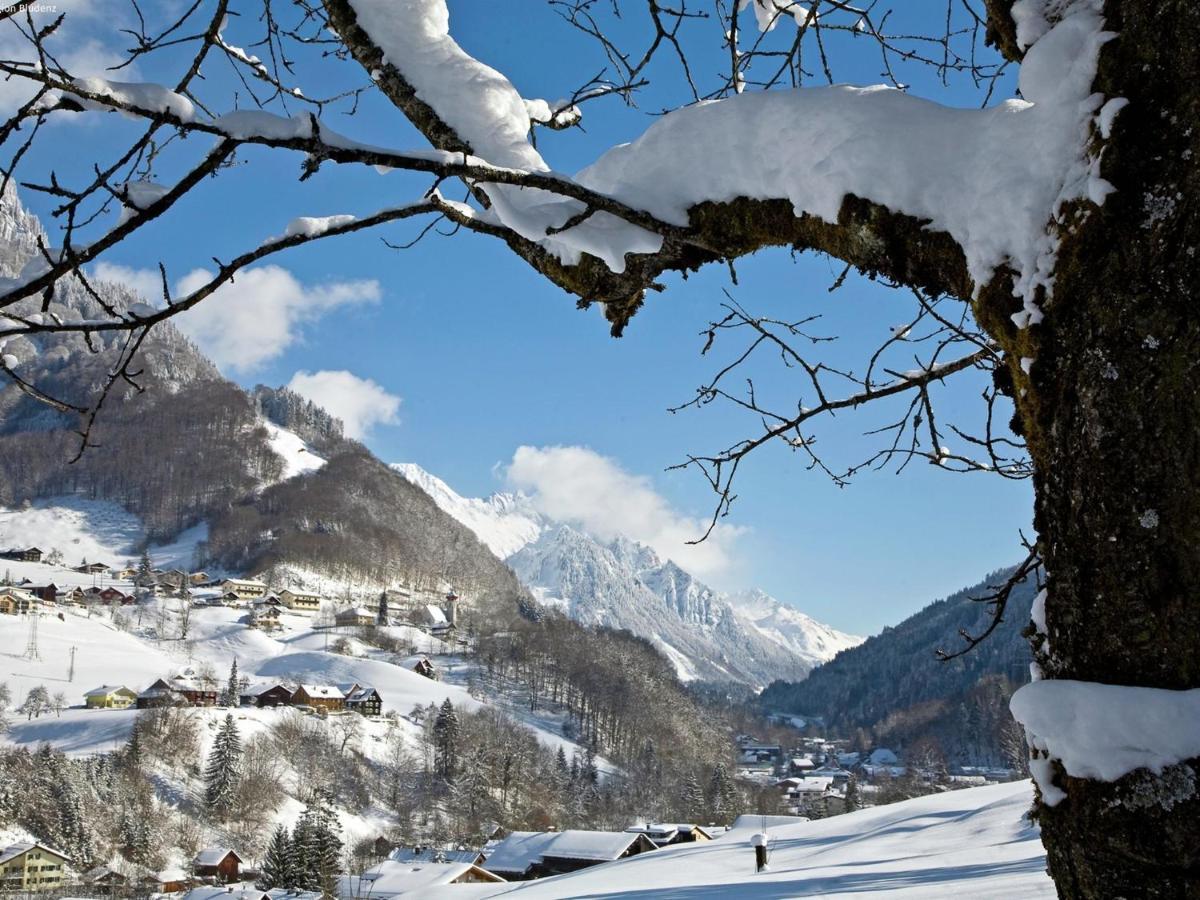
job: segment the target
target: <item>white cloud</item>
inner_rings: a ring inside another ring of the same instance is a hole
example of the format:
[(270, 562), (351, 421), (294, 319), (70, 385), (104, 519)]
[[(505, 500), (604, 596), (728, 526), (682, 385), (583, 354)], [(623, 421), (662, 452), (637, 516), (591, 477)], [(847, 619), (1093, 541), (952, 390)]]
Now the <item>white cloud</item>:
[(505, 473), (509, 484), (530, 494), (537, 509), (551, 518), (577, 524), (604, 541), (622, 535), (652, 547), (662, 557), (669, 558), (697, 576), (712, 577), (729, 570), (733, 559), (733, 543), (743, 529), (719, 524), (705, 542), (693, 546), (686, 543), (703, 535), (707, 522), (680, 513), (655, 489), (648, 478), (628, 473), (614, 460), (580, 446), (533, 447), (523, 446), (516, 451)]
[(392, 394), (373, 380), (361, 378), (346, 370), (326, 371), (313, 372), (297, 371), (286, 387), (320, 406), (343, 421), (346, 436), (361, 440), (377, 425), (396, 424), (401, 398)]
[[(308, 286), (303, 284), (288, 270), (274, 264), (244, 270), (196, 306), (174, 319), (174, 324), (192, 339), (223, 371), (252, 372), (283, 353), (300, 338), (303, 326), (341, 307), (378, 301), (382, 293), (376, 280), (360, 280)], [(161, 279), (156, 271), (99, 263), (94, 268), (95, 278), (125, 283), (152, 302), (161, 298)], [(212, 278), (213, 272), (197, 269), (180, 278), (174, 288), (175, 296), (183, 296), (195, 290)]]

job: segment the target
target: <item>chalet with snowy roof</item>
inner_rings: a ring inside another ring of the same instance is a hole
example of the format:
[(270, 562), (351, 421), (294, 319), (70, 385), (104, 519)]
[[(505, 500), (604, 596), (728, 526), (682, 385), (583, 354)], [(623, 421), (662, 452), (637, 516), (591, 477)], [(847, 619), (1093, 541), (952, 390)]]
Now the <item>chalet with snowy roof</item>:
[(396, 847), (387, 854), (389, 860), (401, 863), (446, 862), (467, 863), (480, 866), (484, 860), (484, 855), (481, 851), (465, 849), (447, 849), (424, 847)]
[(40, 548), (34, 547), (30, 547), (25, 549), (13, 548), (9, 549), (0, 553), (0, 558), (14, 561), (40, 563), (43, 557), (43, 552)]
[(798, 775), (812, 770), (817, 768), (817, 762), (807, 756), (794, 756), (789, 759), (788, 768), (789, 774)]
[[(182, 896), (181, 900), (272, 900), (271, 893), (258, 889), (252, 884), (235, 884), (231, 885), (194, 887)], [(297, 900), (307, 895), (301, 894), (289, 894)], [(314, 894), (315, 898), (320, 894)]]
[(59, 588), (53, 583), (45, 585), (27, 585), (24, 589), (37, 598), (44, 604), (52, 604), (57, 603), (59, 595)]
[(451, 628), (450, 623), (445, 613), (441, 607), (431, 604), (425, 604), (417, 608), (415, 618), (415, 624), (426, 628), (433, 634), (443, 633)]
[(371, 686), (353, 685), (351, 689), (345, 692), (345, 708), (359, 713), (365, 716), (379, 716), (382, 711), (382, 701), (381, 696), (377, 690)]
[(484, 868), (509, 880), (526, 880), (570, 872), (655, 850), (653, 843), (644, 833), (567, 830), (560, 832), (513, 832), (494, 846), (485, 861)]
[(281, 614), (279, 608), (274, 606), (265, 606), (254, 609), (250, 614), (248, 624), (252, 627), (264, 630), (273, 630), (281, 627)]
[(344, 876), (339, 879), (339, 894), (343, 897), (388, 898), (402, 896), (420, 897), (431, 889), (445, 885), (491, 883), (505, 882), (504, 878), (473, 863), (450, 861), (412, 861), (404, 862), (388, 859), (368, 869), (360, 877)]
[(99, 865), (82, 874), (80, 880), (84, 883), (95, 887), (113, 890), (123, 887), (128, 881), (126, 876), (104, 865)]
[(138, 709), (183, 705), (187, 702), (182, 694), (164, 679), (159, 678), (137, 695), (136, 704)]
[(180, 693), (188, 704), (194, 706), (215, 706), (217, 701), (217, 691), (214, 684), (199, 681), (189, 677), (178, 677), (170, 680), (171, 687)]
[(291, 701), (292, 705), (304, 706), (331, 711), (344, 709), (345, 697), (343, 693), (336, 685), (325, 685), (301, 684), (292, 695)]
[(286, 608), (286, 606), (278, 595), (274, 594), (269, 594), (254, 603), (255, 608)]
[(210, 581), (210, 576), (204, 571), (189, 573), (188, 578), (188, 582), (193, 586), (200, 586), (207, 585)]
[(215, 878), (220, 884), (229, 884), (239, 880), (242, 860), (238, 854), (232, 849), (223, 847), (212, 847), (201, 850), (193, 860), (193, 870), (196, 876), (203, 878)]
[(37, 608), (39, 601), (31, 594), (21, 589), (6, 587), (0, 589), (0, 614), (16, 615), (21, 614), (27, 614)]
[(111, 605), (115, 604), (124, 606), (133, 604), (136, 599), (134, 596), (127, 594), (120, 590), (112, 587), (108, 587), (99, 591), (96, 595), (97, 599), (104, 605)]
[(139, 886), (147, 893), (178, 893), (186, 890), (195, 884), (195, 879), (181, 868), (175, 867), (170, 867), (161, 871), (144, 875), (138, 881)]
[(110, 567), (106, 564), (102, 562), (94, 562), (90, 563), (84, 563), (74, 569), (74, 571), (85, 574), (102, 574), (110, 571)]
[(431, 661), (426, 657), (422, 656), (411, 666), (412, 670), (416, 673), (432, 680), (437, 680), (437, 673), (435, 668)]
[(279, 599), (290, 609), (302, 612), (318, 612), (323, 599), (318, 593), (285, 589), (279, 592)]
[(265, 708), (271, 708), (290, 705), (293, 693), (292, 689), (280, 683), (252, 685), (244, 688), (240, 695), (241, 704)]
[(45, 844), (38, 842), (19, 842), (0, 849), (0, 892), (32, 892), (57, 891), (67, 879), (67, 867), (73, 861), (63, 853)]
[(218, 586), (223, 594), (232, 594), (242, 600), (255, 600), (266, 596), (268, 589), (267, 585), (260, 581), (248, 579), (235, 579), (229, 578), (221, 582)]
[(124, 686), (113, 686), (103, 685), (84, 693), (86, 707), (90, 709), (127, 709), (135, 704), (138, 698), (137, 693)]
[(637, 825), (624, 829), (628, 833), (642, 833), (658, 848), (685, 843), (701, 842), (711, 840), (711, 836), (708, 831), (696, 824), (684, 823), (655, 823), (657, 824)]
[(375, 615), (367, 608), (359, 606), (343, 609), (336, 613), (335, 618), (336, 624), (341, 627), (369, 626), (375, 624)]

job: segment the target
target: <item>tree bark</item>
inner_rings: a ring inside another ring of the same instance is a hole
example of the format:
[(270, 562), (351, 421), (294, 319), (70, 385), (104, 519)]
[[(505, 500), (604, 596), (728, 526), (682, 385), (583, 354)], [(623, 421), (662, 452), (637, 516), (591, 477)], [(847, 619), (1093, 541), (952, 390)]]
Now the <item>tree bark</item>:
[[(1035, 463), (1035, 523), (1048, 573), (1047, 635), (1034, 635), (1035, 655), (1046, 677), (1172, 689), (1200, 688), (1200, 419), (1200, 310), (1195, 287), (1200, 281), (1197, 154), (1200, 150), (1200, 11), (1184, 0), (1107, 0), (1106, 27), (1119, 35), (1103, 49), (1095, 89), (1108, 97), (1128, 98), (1102, 154), (1102, 175), (1117, 188), (1101, 208), (1080, 209), (1082, 220), (1069, 216), (1058, 258), (1053, 297), (1044, 304), (1045, 320), (1024, 334), (1002, 324), (1007, 310), (994, 305), (979, 312), (1013, 356), (1035, 357), (1029, 377), (1014, 366), (1019, 414)], [(1062, 898), (1200, 898), (1200, 760), (1193, 759), (1155, 775), (1142, 768), (1113, 784), (1069, 777), (1059, 768), (1055, 781), (1068, 797), (1056, 806), (1038, 808), (1051, 874)]]

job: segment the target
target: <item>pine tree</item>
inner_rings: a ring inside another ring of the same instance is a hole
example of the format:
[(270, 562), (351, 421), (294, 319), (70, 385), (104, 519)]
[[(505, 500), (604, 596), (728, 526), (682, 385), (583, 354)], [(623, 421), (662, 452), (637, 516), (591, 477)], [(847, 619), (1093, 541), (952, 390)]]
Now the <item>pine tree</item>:
[(857, 777), (851, 775), (847, 782), (845, 794), (845, 806), (847, 812), (852, 812), (862, 808), (861, 795), (859, 789)]
[(389, 621), (388, 599), (386, 590), (380, 594), (377, 619), (378, 625), (387, 625)]
[(326, 891), (339, 869), (339, 862), (342, 846), (338, 821), (332, 805), (332, 795), (324, 789), (317, 789), (312, 794), (293, 832), (292, 843), (296, 886), (305, 890)]
[(296, 864), (292, 837), (284, 826), (278, 825), (273, 833), (264, 858), (260, 877), (256, 885), (263, 890), (270, 890), (274, 888), (293, 889), (297, 882)]
[(683, 785), (680, 801), (684, 819), (689, 822), (700, 822), (703, 817), (704, 805), (704, 795), (698, 779), (694, 772), (688, 774)]
[(435, 769), (438, 775), (448, 782), (452, 780), (457, 766), (459, 727), (457, 714), (449, 698), (445, 698), (434, 723), (435, 759)]
[(240, 704), (240, 695), (241, 691), (236, 657), (232, 662), (228, 680), (225, 688), (220, 697), (220, 705), (227, 707), (238, 707)]
[(218, 734), (211, 752), (205, 772), (205, 801), (210, 812), (223, 821), (230, 814), (234, 792), (238, 783), (241, 752), (240, 738), (232, 714), (228, 714)]
[(153, 570), (147, 549), (143, 548), (141, 556), (138, 564), (134, 582), (137, 586), (144, 587), (149, 586), (153, 581)]
[(725, 763), (718, 762), (714, 768), (710, 780), (708, 795), (708, 802), (714, 821), (718, 823), (727, 822), (732, 812), (731, 795), (732, 786)]
[(122, 756), (122, 762), (129, 771), (136, 772), (140, 770), (142, 761), (141, 744), (141, 727), (139, 719), (135, 719)]

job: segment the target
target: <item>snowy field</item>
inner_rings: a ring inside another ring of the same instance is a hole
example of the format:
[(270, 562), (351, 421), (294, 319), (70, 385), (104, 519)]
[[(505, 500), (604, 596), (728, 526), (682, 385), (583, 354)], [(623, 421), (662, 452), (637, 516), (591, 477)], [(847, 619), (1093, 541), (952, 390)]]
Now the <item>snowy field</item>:
[(1032, 799), (1031, 783), (1023, 782), (955, 791), (807, 823), (769, 827), (769, 871), (755, 874), (751, 838), (760, 825), (736, 829), (710, 843), (682, 845), (558, 877), (519, 884), (459, 885), (427, 891), (428, 900), (513, 896), (520, 899), (615, 898), (622, 900), (780, 900), (805, 897), (856, 898), (871, 896), (917, 900), (1035, 900), (1057, 896), (1045, 869), (1045, 855), (1037, 829), (1024, 818)]

